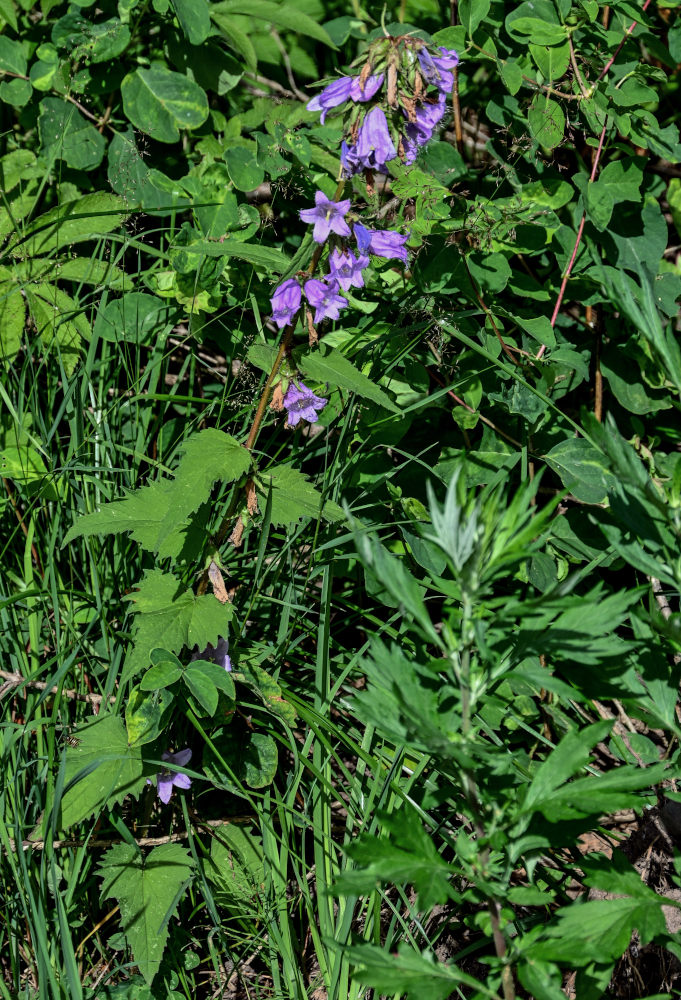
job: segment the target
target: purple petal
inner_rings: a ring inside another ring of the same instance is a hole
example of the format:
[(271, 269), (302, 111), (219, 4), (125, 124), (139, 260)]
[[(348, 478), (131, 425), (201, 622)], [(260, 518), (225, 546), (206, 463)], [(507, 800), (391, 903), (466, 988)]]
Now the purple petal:
[(189, 789), (191, 785), (191, 779), (186, 775), (181, 773), (177, 773), (173, 775), (172, 784), (178, 788), (183, 789)]
[(168, 804), (172, 795), (173, 783), (172, 777), (159, 776), (157, 780), (157, 792), (158, 796), (164, 804)]

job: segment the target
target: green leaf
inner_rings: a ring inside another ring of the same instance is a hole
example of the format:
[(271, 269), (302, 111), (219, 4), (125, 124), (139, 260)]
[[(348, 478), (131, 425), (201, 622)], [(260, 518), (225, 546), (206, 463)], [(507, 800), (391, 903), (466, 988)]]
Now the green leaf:
[(210, 10), (208, 0), (171, 0), (176, 15), (184, 33), (192, 45), (201, 45), (208, 37), (211, 31)]
[(561, 105), (544, 94), (537, 94), (533, 101), (528, 113), (528, 122), (531, 134), (540, 145), (548, 149), (552, 149), (559, 144), (563, 137), (566, 123), (565, 114)]
[[(218, 731), (214, 738), (214, 745), (205, 746), (203, 762), (205, 771), (215, 785), (237, 794), (241, 794), (240, 785), (246, 785), (252, 788), (263, 788), (271, 784), (275, 776), (278, 762), (277, 744), (272, 737), (265, 733), (251, 732), (237, 734), (231, 728)], [(227, 770), (220, 760), (220, 756), (231, 769)]]
[[(192, 665), (185, 671), (183, 679), (187, 687), (207, 716), (213, 717), (217, 709), (219, 697), (217, 689), (210, 678), (206, 676), (203, 672), (192, 669)], [(199, 715), (203, 713), (198, 712)]]
[[(491, 5), (491, 0), (460, 0), (458, 13), (461, 23), (465, 28), (468, 36), (472, 36), (475, 30), (488, 15)], [(440, 39), (437, 44), (445, 45)]]
[(57, 97), (44, 97), (40, 103), (40, 114), (38, 118), (38, 131), (40, 135), (40, 147), (44, 157), (50, 164), (57, 160), (64, 160), (75, 170), (91, 170), (102, 162), (106, 145), (106, 141), (93, 125), (84, 118), (76, 107)]
[[(673, 177), (670, 181), (667, 190), (667, 199), (672, 219), (678, 235), (681, 236), (681, 178), (677, 177)], [(681, 20), (679, 24), (681, 27)]]
[(26, 75), (27, 67), (26, 58), (24, 54), (23, 48), (19, 42), (10, 39), (4, 35), (0, 35), (0, 72), (4, 71), (20, 75), (21, 76)]
[(306, 13), (298, 8), (286, 3), (276, 3), (271, 0), (225, 0), (211, 6), (211, 17), (219, 23), (217, 15), (241, 14), (259, 19), (299, 34), (313, 38), (332, 48), (337, 48), (325, 29)]
[(429, 950), (416, 951), (403, 941), (399, 944), (397, 953), (372, 944), (362, 944), (344, 948), (344, 954), (354, 967), (354, 977), (359, 981), (375, 988), (378, 993), (407, 995), (414, 1000), (442, 1000), (458, 994), (457, 986), (469, 986), (477, 998), (497, 998), (500, 994), (487, 988), (473, 977), (461, 971), (456, 964), (439, 962)]
[(179, 663), (167, 660), (164, 660), (153, 665), (143, 676), (139, 686), (142, 691), (152, 691), (169, 687), (179, 679), (183, 673), (183, 668)]
[(289, 269), (290, 261), (282, 252), (273, 248), (256, 244), (242, 242), (228, 235), (222, 242), (198, 241), (182, 248), (188, 256), (195, 255), (200, 260), (201, 256), (216, 257), (227, 256), (245, 260), (257, 267), (277, 273), (281, 273)]
[(89, 341), (91, 334), (89, 322), (81, 310), (70, 296), (54, 285), (35, 284), (25, 288), (24, 292), (30, 313), (33, 319), (39, 336), (46, 349), (54, 348), (58, 350), (63, 362), (67, 374), (73, 373), (77, 363), (83, 340)]
[(221, 665), (212, 661), (200, 660), (194, 660), (188, 666), (185, 675), (190, 674), (196, 676), (200, 674), (208, 679), (216, 688), (224, 693), (230, 700), (234, 701), (236, 696), (234, 682), (230, 671), (226, 669)]
[(587, 441), (580, 438), (566, 438), (553, 448), (544, 456), (547, 463), (557, 474), (566, 488), (578, 499), (586, 503), (603, 503), (607, 497), (608, 491), (614, 483), (614, 478), (607, 467), (600, 452)]
[(166, 301), (143, 292), (127, 292), (122, 298), (109, 301), (103, 310), (98, 313), (94, 328), (95, 336), (114, 343), (132, 342), (138, 344), (163, 341), (170, 330), (177, 315), (177, 308)]
[(249, 829), (245, 829), (231, 823), (212, 829), (210, 859), (206, 866), (206, 875), (216, 886), (220, 895), (220, 904), (241, 912), (245, 907), (247, 911), (255, 910), (259, 900), (264, 880), (264, 859), (261, 839)]
[(235, 187), (240, 191), (247, 192), (255, 189), (264, 181), (264, 169), (257, 161), (255, 152), (243, 146), (233, 146), (225, 150), (224, 157), (230, 177)]
[(134, 959), (147, 983), (151, 984), (160, 967), (168, 936), (168, 924), (192, 876), (193, 863), (187, 850), (178, 844), (163, 844), (153, 849), (145, 858), (134, 845), (118, 844), (106, 852), (99, 865), (98, 873), (102, 880), (101, 899), (115, 898), (120, 905), (121, 924), (133, 954)]
[(171, 71), (161, 65), (154, 65), (147, 69), (139, 68), (125, 77), (121, 85), (121, 92), (125, 114), (136, 127), (158, 141), (172, 143), (180, 139), (180, 129), (194, 129), (202, 125), (208, 117), (209, 109), (206, 94), (200, 86), (182, 74)]
[(19, 285), (8, 283), (0, 282), (0, 361), (5, 363), (13, 360), (21, 346), (25, 323), (26, 308)]
[(535, 63), (547, 82), (557, 81), (563, 76), (567, 69), (570, 59), (569, 44), (566, 40), (563, 45), (541, 45), (530, 42), (529, 51)]
[(339, 351), (322, 344), (319, 350), (305, 354), (298, 361), (304, 375), (319, 382), (328, 382), (333, 386), (353, 392), (380, 405), (393, 412), (400, 412), (385, 391), (380, 388), (358, 369)]
[(134, 646), (129, 652), (123, 669), (122, 684), (148, 666), (151, 652), (159, 645), (178, 654), (185, 646), (191, 648), (197, 645), (203, 650), (209, 643), (215, 647), (220, 636), (225, 636), (234, 610), (230, 604), (223, 605), (212, 595), (194, 595), (192, 591), (184, 588), (175, 577), (160, 570), (147, 571), (138, 588), (128, 597), (134, 604)]
[(545, 807), (549, 812), (553, 794), (562, 785), (589, 762), (592, 748), (609, 734), (613, 724), (608, 720), (604, 720), (582, 729), (575, 729), (569, 732), (551, 752), (536, 770), (521, 807), (523, 813), (532, 812)]
[(211, 17), (223, 35), (228, 45), (243, 57), (249, 70), (254, 73), (257, 68), (257, 57), (255, 49), (248, 35), (240, 27), (238, 21), (224, 13), (214, 4), (210, 8)]
[(181, 552), (189, 526), (188, 517), (208, 499), (215, 481), (230, 483), (240, 478), (249, 470), (252, 459), (250, 453), (232, 437), (214, 428), (208, 428), (187, 439), (183, 446), (183, 454), (173, 479), (159, 480), (136, 491), (125, 499), (106, 504), (101, 510), (78, 519), (68, 532), (63, 544), (67, 544), (77, 537), (87, 537), (97, 534), (131, 532), (132, 536), (143, 548), (161, 555), (177, 557)]
[(118, 228), (125, 217), (125, 203), (119, 196), (104, 192), (96, 192), (75, 200), (66, 202), (37, 217), (11, 246), (12, 253), (16, 256), (36, 256), (46, 254), (70, 245), (99, 237)]
[(78, 746), (68, 746), (66, 753), (65, 780), (65, 791), (61, 799), (59, 828), (64, 830), (108, 806), (120, 802), (128, 795), (139, 796), (146, 786), (146, 773), (144, 769), (140, 748), (130, 748), (124, 723), (118, 716), (102, 712), (98, 717), (74, 729), (72, 736), (78, 740)]
[(657, 934), (665, 935), (667, 931), (661, 898), (652, 896), (644, 900), (636, 897), (591, 900), (575, 903), (559, 910), (538, 942), (524, 946), (524, 954), (533, 959), (568, 963), (571, 967), (588, 965), (592, 961), (602, 964), (619, 959), (627, 951), (633, 930), (638, 931), (642, 945), (649, 943)]
[(331, 522), (342, 519), (344, 515), (342, 508), (332, 501), (322, 502), (322, 496), (308, 481), (305, 475), (291, 465), (282, 464), (270, 468), (256, 476), (255, 481), (256, 491), (260, 499), (260, 507), (264, 511), (271, 482), (272, 499), (271, 523), (275, 526), (283, 526), (295, 523), (302, 517), (321, 518)]
[(161, 729), (162, 716), (172, 703), (173, 699), (171, 694), (165, 691), (155, 691), (148, 693), (139, 687), (135, 687), (131, 690), (125, 709), (125, 719), (129, 746), (137, 746), (151, 742), (157, 738)]
[(442, 857), (413, 809), (406, 807), (394, 814), (380, 813), (381, 840), (373, 834), (360, 837), (347, 845), (347, 853), (357, 867), (347, 867), (336, 880), (333, 890), (334, 894), (347, 895), (358, 895), (372, 891), (379, 884), (412, 885), (418, 894), (418, 906), (424, 910), (460, 897), (451, 883), (453, 869)]
[(284, 720), (290, 727), (294, 725), (297, 715), (294, 706), (284, 697), (281, 686), (268, 672), (258, 665), (246, 662), (242, 656), (239, 667), (238, 680), (255, 692), (269, 711), (276, 716)]

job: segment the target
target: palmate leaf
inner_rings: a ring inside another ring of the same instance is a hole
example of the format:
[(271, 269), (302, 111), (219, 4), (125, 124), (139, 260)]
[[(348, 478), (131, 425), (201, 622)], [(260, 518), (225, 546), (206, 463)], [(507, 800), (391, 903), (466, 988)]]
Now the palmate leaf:
[(123, 670), (122, 683), (149, 667), (151, 650), (160, 647), (178, 654), (184, 646), (204, 648), (209, 644), (216, 646), (220, 636), (226, 637), (233, 610), (230, 604), (222, 604), (211, 594), (197, 596), (183, 587), (175, 577), (160, 570), (153, 570), (146, 573), (138, 588), (129, 598), (135, 603), (134, 645), (128, 654)]
[(250, 453), (232, 437), (214, 428), (207, 428), (187, 440), (183, 447), (183, 456), (175, 473), (175, 478), (157, 481), (136, 491), (124, 499), (107, 504), (101, 510), (78, 519), (66, 535), (64, 546), (76, 538), (109, 533), (131, 532), (133, 538), (146, 550), (175, 558), (180, 554), (189, 525), (188, 518), (208, 499), (214, 483), (218, 480), (227, 483), (237, 480), (248, 471), (251, 461)]
[(65, 830), (109, 805), (122, 801), (128, 795), (139, 796), (147, 783), (140, 749), (129, 748), (125, 725), (118, 716), (111, 714), (102, 714), (74, 731), (72, 735), (79, 743), (75, 746), (69, 746), (66, 752), (65, 779), (65, 790), (61, 800), (59, 828)]
[(272, 497), (271, 524), (275, 526), (284, 526), (295, 523), (302, 517), (321, 517), (330, 522), (341, 520), (345, 516), (342, 508), (332, 501), (323, 502), (321, 494), (310, 484), (304, 474), (290, 465), (282, 464), (269, 469), (255, 480), (256, 491), (259, 497), (260, 509), (265, 509), (271, 483)]
[(102, 879), (101, 900), (114, 897), (119, 903), (122, 926), (136, 962), (146, 982), (150, 984), (158, 971), (168, 936), (168, 923), (186, 889), (192, 874), (193, 863), (187, 851), (178, 844), (164, 844), (154, 848), (146, 858), (134, 846), (119, 843), (107, 852), (100, 863), (98, 873)]

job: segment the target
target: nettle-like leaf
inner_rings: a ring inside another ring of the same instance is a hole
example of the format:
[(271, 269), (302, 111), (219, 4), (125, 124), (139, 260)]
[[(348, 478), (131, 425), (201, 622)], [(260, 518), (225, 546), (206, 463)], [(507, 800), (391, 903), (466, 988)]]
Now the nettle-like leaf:
[(379, 404), (392, 412), (399, 412), (399, 408), (395, 405), (386, 392), (365, 375), (339, 351), (322, 346), (320, 350), (306, 355), (299, 359), (299, 364), (304, 375), (321, 382), (327, 382), (333, 387), (347, 390)]
[(65, 779), (65, 790), (61, 800), (59, 828), (65, 830), (102, 809), (121, 801), (128, 795), (139, 796), (146, 784), (146, 775), (140, 749), (130, 747), (124, 722), (116, 715), (103, 714), (74, 730), (72, 734), (78, 745), (69, 746), (66, 752)]
[(412, 1000), (442, 1000), (457, 993), (457, 986), (467, 986), (475, 990), (475, 997), (497, 998), (499, 994), (485, 987), (477, 980), (460, 970), (455, 964), (438, 962), (431, 952), (415, 950), (403, 942), (396, 953), (372, 944), (363, 944), (344, 949), (347, 958), (355, 968), (355, 977), (361, 982), (373, 987), (382, 994), (400, 993)]
[(334, 885), (334, 894), (351, 895), (372, 891), (377, 884), (412, 884), (418, 895), (417, 907), (424, 911), (436, 904), (461, 898), (450, 882), (455, 869), (442, 858), (431, 837), (424, 829), (418, 816), (410, 809), (403, 809), (394, 815), (384, 813), (380, 815), (381, 824), (390, 837), (377, 839), (374, 834), (366, 834), (348, 845), (347, 854), (357, 864), (356, 868), (346, 867)]
[(231, 604), (222, 604), (211, 594), (197, 596), (190, 590), (184, 588), (174, 576), (157, 569), (147, 572), (136, 591), (128, 598), (135, 603), (134, 645), (127, 657), (123, 671), (122, 683), (149, 666), (151, 652), (159, 646), (178, 654), (184, 646), (191, 647), (198, 645), (201, 650), (210, 644), (216, 647), (219, 637), (227, 637), (229, 623), (234, 612)]
[(164, 844), (154, 848), (145, 858), (134, 845), (118, 844), (107, 852), (100, 863), (98, 872), (102, 880), (101, 899), (114, 898), (119, 902), (122, 926), (136, 962), (146, 982), (151, 983), (159, 969), (168, 936), (168, 924), (191, 879), (193, 863), (186, 849), (177, 844)]
[(320, 517), (332, 523), (344, 517), (343, 509), (333, 501), (323, 501), (322, 496), (308, 481), (304, 473), (290, 465), (283, 464), (270, 468), (255, 479), (255, 485), (261, 510), (265, 510), (270, 486), (272, 491), (271, 523), (275, 526), (285, 526), (296, 523), (301, 517)]
[(132, 537), (146, 550), (175, 558), (180, 554), (189, 528), (188, 518), (208, 499), (213, 485), (217, 480), (227, 483), (237, 480), (248, 471), (251, 463), (251, 454), (232, 437), (214, 428), (207, 428), (187, 440), (183, 448), (183, 455), (173, 479), (160, 480), (141, 488), (124, 499), (107, 504), (99, 511), (82, 517), (71, 527), (64, 541), (66, 545), (75, 538), (110, 533), (131, 532)]

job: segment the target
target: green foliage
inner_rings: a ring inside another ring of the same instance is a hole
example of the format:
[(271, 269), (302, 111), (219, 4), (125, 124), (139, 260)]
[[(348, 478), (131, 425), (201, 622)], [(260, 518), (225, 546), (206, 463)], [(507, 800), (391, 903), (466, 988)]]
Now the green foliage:
[(110, 849), (100, 861), (98, 873), (102, 881), (101, 899), (115, 898), (120, 908), (122, 926), (136, 963), (147, 983), (151, 983), (158, 972), (168, 935), (168, 922), (172, 918), (192, 876), (193, 863), (187, 851), (178, 844), (164, 844), (155, 848), (144, 858), (134, 845), (120, 844)]
[[(4, 494), (0, 606), (4, 718), (0, 799), (2, 996), (184, 998), (232, 991), (359, 1000), (367, 990), (409, 997), (528, 995), (559, 1000), (569, 977), (579, 998), (679, 992), (666, 952), (681, 955), (666, 919), (677, 895), (672, 838), (679, 751), (681, 511), (679, 299), (681, 6), (586, 0), (389, 1), (383, 13), (353, 0), (40, 0), (0, 0), (0, 359), (0, 465)], [(410, 52), (395, 95), (381, 99), (392, 129), (404, 129), (426, 69), (414, 54), (418, 39), (458, 50), (458, 112), (451, 107), (414, 160), (338, 184), (341, 148), (374, 100), (330, 108), (324, 124), (305, 105), (335, 78), (389, 67), (366, 62)], [(270, 300), (278, 284), (327, 274), (330, 246), (317, 245), (299, 215), (319, 191), (352, 202), (346, 221), (407, 236), (408, 266), (373, 255), (338, 322), (313, 323), (303, 308), (289, 331), (276, 330)], [(286, 421), (281, 394), (302, 380), (328, 402), (316, 423)], [(607, 857), (588, 850), (605, 833), (621, 844)], [(192, 762), (163, 772), (172, 750)]]

